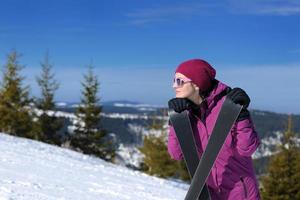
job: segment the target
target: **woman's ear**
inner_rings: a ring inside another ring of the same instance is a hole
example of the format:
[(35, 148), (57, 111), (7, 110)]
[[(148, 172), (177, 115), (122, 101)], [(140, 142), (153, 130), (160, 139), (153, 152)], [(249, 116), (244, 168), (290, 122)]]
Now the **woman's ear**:
[(196, 84), (192, 83), (195, 90), (199, 91), (199, 88)]

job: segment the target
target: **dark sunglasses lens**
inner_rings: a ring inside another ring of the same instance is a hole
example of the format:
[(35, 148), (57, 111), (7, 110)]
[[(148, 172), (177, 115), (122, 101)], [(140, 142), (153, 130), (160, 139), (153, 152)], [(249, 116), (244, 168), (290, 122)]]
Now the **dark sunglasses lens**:
[(177, 78), (176, 81), (177, 85), (180, 86), (182, 85), (182, 83), (181, 79)]
[(185, 82), (184, 80), (181, 80), (181, 86), (183, 86)]
[(175, 82), (177, 86), (181, 86), (186, 82), (180, 78), (174, 78), (173, 80), (174, 84)]

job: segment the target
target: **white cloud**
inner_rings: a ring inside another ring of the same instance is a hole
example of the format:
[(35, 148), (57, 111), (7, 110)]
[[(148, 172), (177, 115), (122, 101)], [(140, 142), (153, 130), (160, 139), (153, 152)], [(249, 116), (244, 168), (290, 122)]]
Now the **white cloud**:
[(257, 9), (257, 13), (259, 14), (263, 14), (280, 15), (295, 15), (300, 14), (300, 4), (298, 7), (288, 6), (279, 7), (277, 6), (269, 6), (259, 9)]
[(300, 13), (300, 1), (296, 0), (229, 0), (225, 0), (223, 1), (205, 1), (200, 3), (197, 1), (187, 3), (177, 2), (172, 2), (172, 4), (162, 4), (151, 6), (150, 7), (137, 9), (125, 14), (129, 21), (129, 24), (134, 25), (143, 25), (151, 23), (156, 23), (175, 22), (179, 20), (186, 19), (192, 19), (196, 16), (207, 15), (215, 15), (221, 12), (237, 15), (276, 15), (280, 16), (299, 15)]
[[(250, 108), (286, 113), (291, 113), (300, 114), (300, 106), (299, 108), (300, 96), (299, 92), (300, 84), (300, 62), (299, 64), (273, 65), (224, 66), (220, 65), (216, 66), (217, 74), (216, 78), (232, 87), (241, 87), (248, 93), (251, 98), (251, 103)], [(167, 101), (174, 96), (172, 88), (172, 80), (176, 66), (164, 65), (158, 65), (156, 66), (124, 67), (117, 66), (108, 68), (95, 67), (95, 73), (99, 76), (100, 84), (100, 93), (101, 101), (116, 100), (124, 99), (144, 103), (154, 104), (167, 106)], [(85, 68), (58, 67), (53, 69), (57, 78), (61, 84), (56, 96), (58, 101), (79, 101), (81, 87), (80, 82), (82, 80), (82, 74), (86, 72)], [(26, 82), (31, 86), (33, 94), (39, 95), (39, 90), (35, 81), (34, 76), (40, 73), (38, 68), (25, 68), (24, 73), (26, 76)]]
[(130, 23), (136, 25), (142, 25), (148, 23), (154, 22), (158, 22), (173, 21), (177, 19), (187, 18), (198, 15), (205, 14), (209, 14), (213, 7), (214, 8), (220, 6), (219, 4), (215, 3), (201, 3), (197, 2), (189, 3), (176, 3), (172, 2), (174, 3), (167, 5), (162, 5), (154, 6), (150, 8), (139, 9), (128, 13), (125, 16), (129, 18)]
[[(159, 104), (164, 104), (165, 101), (172, 96), (172, 84), (173, 70), (163, 65), (156, 65), (154, 66), (133, 67), (119, 66), (112, 66), (108, 68), (95, 67), (95, 73), (98, 75), (100, 83), (100, 96), (102, 101), (117, 100), (123, 99), (127, 100), (131, 100), (148, 103)], [(61, 83), (56, 95), (56, 99), (60, 101), (68, 101), (70, 102), (79, 101), (80, 91), (82, 88), (80, 83), (83, 79), (83, 74), (86, 74), (86, 68), (80, 67), (62, 67), (54, 66), (53, 71), (56, 75), (55, 78)], [(23, 73), (26, 77), (25, 82), (31, 86), (33, 95), (39, 96), (40, 92), (34, 77), (40, 74), (40, 67), (32, 67), (30, 68), (25, 68)]]
[(222, 69), (218, 71), (219, 79), (223, 81), (233, 87), (241, 87), (245, 89), (251, 97), (252, 101), (252, 108), (264, 109), (279, 112), (283, 112), (300, 113), (300, 108), (297, 103), (300, 102), (300, 96), (299, 92), (300, 84), (300, 64), (288, 64), (290, 65), (262, 66), (250, 66), (236, 67), (228, 69)]
[(229, 10), (234, 13), (237, 14), (242, 14), (263, 15), (276, 15), (280, 16), (299, 15), (300, 13), (300, 1), (292, 0), (253, 0), (249, 1), (245, 0), (228, 0), (229, 4)]

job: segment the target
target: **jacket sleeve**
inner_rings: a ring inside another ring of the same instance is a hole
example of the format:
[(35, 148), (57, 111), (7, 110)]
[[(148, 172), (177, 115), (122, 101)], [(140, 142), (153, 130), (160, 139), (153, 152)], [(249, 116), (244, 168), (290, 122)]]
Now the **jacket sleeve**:
[(251, 117), (247, 117), (249, 118), (243, 120), (236, 123), (236, 148), (238, 153), (243, 156), (249, 156), (249, 157), (253, 154), (260, 144), (261, 143), (252, 121)]
[(168, 151), (172, 159), (177, 160), (182, 160), (183, 158), (182, 150), (181, 149), (177, 138), (175, 132), (174, 128), (170, 125), (169, 126), (168, 143)]

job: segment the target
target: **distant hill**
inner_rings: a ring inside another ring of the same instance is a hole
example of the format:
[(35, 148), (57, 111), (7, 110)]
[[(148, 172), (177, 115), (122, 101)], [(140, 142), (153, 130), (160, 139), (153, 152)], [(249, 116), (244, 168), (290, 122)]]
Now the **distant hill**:
[[(272, 136), (273, 133), (277, 131), (283, 132), (287, 129), (287, 124), (288, 114), (284, 114), (267, 111), (251, 110), (251, 115), (255, 125), (256, 129), (259, 134), (259, 136), (263, 138), (265, 137)], [(299, 136), (300, 131), (300, 115), (293, 115), (293, 130), (297, 133), (295, 134)]]
[[(127, 118), (122, 117), (117, 118), (105, 117), (102, 118), (102, 124), (105, 129), (116, 134), (120, 137), (121, 141), (125, 143), (134, 143), (138, 140), (126, 136), (132, 135), (128, 133), (128, 124), (136, 124), (141, 126), (145, 126), (151, 124), (151, 119), (144, 119), (140, 118), (132, 119), (129, 116), (131, 115), (144, 116), (148, 116), (161, 115), (163, 109), (167, 109), (162, 107), (128, 101), (109, 101), (102, 104), (103, 108), (103, 112), (106, 114), (118, 113), (119, 114), (128, 114)], [(269, 111), (254, 110), (250, 110), (251, 115), (257, 131), (260, 137), (260, 138), (264, 138), (274, 136), (274, 132), (284, 132), (286, 129), (288, 114), (277, 113)], [(59, 103), (65, 106), (59, 106), (57, 110), (73, 113), (78, 105), (78, 103)], [(293, 127), (296, 135), (300, 136), (300, 115), (293, 115)]]
[[(103, 107), (103, 112), (108, 113), (119, 113), (138, 114), (146, 114), (155, 112), (160, 108), (163, 106), (158, 106), (146, 104), (130, 101), (106, 101), (108, 102), (104, 102), (100, 105)], [(78, 103), (77, 103), (57, 102), (56, 104), (59, 110), (69, 112), (74, 112), (79, 103)]]
[[(147, 132), (149, 127), (153, 120), (153, 116), (157, 115), (167, 123), (168, 116), (162, 116), (162, 112), (166, 110), (166, 108), (133, 102), (123, 101), (124, 102), (117, 101), (109, 102), (103, 103), (103, 112), (101, 122), (102, 127), (110, 133), (114, 133), (116, 137), (117, 142), (131, 148), (135, 148), (143, 144), (143, 137)], [(257, 151), (253, 155), (256, 173), (261, 174), (265, 172), (265, 167), (268, 161), (270, 155), (274, 153), (277, 145), (281, 143), (282, 134), (286, 130), (288, 115), (289, 114), (277, 113), (269, 111), (254, 110), (250, 110), (253, 121), (262, 143)], [(293, 115), (293, 128), (297, 136), (300, 138), (300, 115)], [(74, 103), (70, 104), (62, 104), (58, 109), (65, 112), (73, 112), (78, 104)], [(69, 122), (65, 127), (72, 124)]]

